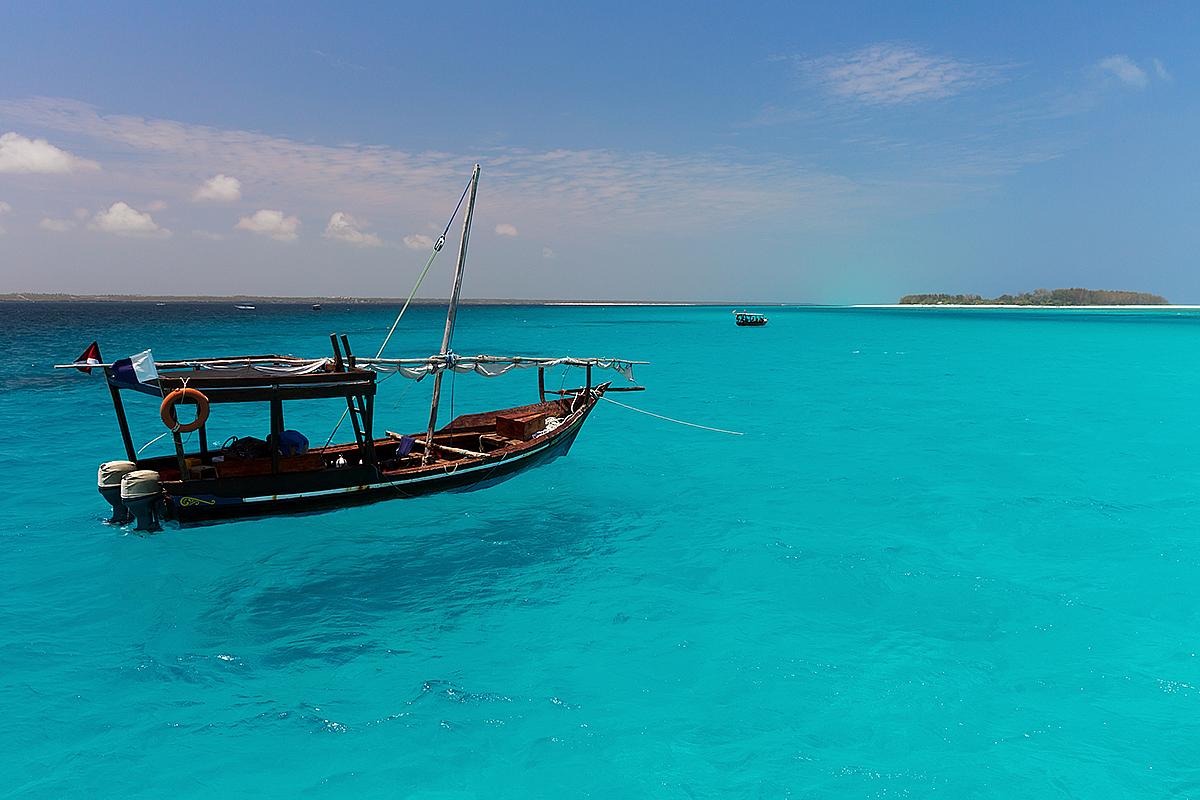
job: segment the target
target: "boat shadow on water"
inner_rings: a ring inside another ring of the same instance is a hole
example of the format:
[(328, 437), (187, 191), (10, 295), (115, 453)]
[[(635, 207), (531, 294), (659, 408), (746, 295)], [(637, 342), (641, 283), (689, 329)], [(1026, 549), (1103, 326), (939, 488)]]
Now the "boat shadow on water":
[[(227, 555), (228, 574), (204, 593), (207, 607), (196, 622), (204, 639), (227, 641), (231, 630), (264, 650), (256, 659), (273, 668), (301, 663), (344, 664), (361, 657), (365, 651), (383, 652), (413, 648), (422, 631), (441, 633), (476, 618), (481, 608), (517, 602), (525, 606), (553, 606), (558, 600), (546, 587), (570, 585), (561, 575), (582, 569), (586, 562), (615, 553), (626, 526), (601, 507), (590, 509), (566, 508), (549, 512), (544, 508), (500, 510), (494, 506), (459, 518), (450, 525), (431, 505), (410, 517), (403, 531), (394, 530), (394, 519), (344, 529), (353, 546), (340, 549), (341, 557), (331, 561), (328, 546), (295, 549), (290, 533), (281, 528), (249, 545), (240, 527), (261, 524), (246, 520), (221, 529), (221, 539), (228, 530), (238, 542)], [(235, 564), (248, 559), (275, 565), (261, 580), (238, 574)], [(395, 628), (395, 639), (381, 640), (376, 632)], [(286, 583), (272, 583), (272, 575), (290, 575)], [(359, 511), (337, 512), (335, 518), (363, 512)], [(245, 552), (247, 548), (258, 551), (257, 557)]]

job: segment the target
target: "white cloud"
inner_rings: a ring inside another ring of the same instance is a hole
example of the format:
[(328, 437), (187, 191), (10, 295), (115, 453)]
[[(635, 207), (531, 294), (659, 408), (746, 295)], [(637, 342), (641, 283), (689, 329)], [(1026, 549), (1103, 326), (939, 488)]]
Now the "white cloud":
[(65, 219), (43, 218), (39, 223), (39, 227), (44, 230), (60, 233), (69, 231), (76, 227), (76, 221)]
[(46, 139), (30, 139), (14, 132), (8, 132), (0, 136), (0, 173), (29, 173), (64, 174), (86, 169), (98, 169), (98, 163), (79, 158), (51, 144)]
[(161, 200), (156, 200), (147, 204), (146, 208), (150, 211), (161, 211), (168, 208), (168, 202)]
[(300, 220), (294, 216), (285, 216), (282, 211), (276, 210), (262, 209), (250, 216), (242, 217), (234, 227), (240, 229), (267, 236), (278, 241), (294, 241), (298, 236), (298, 232), (301, 225)]
[(332, 214), (323, 236), (361, 247), (374, 247), (382, 245), (382, 241), (377, 235), (360, 230), (365, 225), (345, 212), (338, 211)]
[(1132, 88), (1141, 89), (1148, 85), (1149, 78), (1146, 72), (1125, 55), (1118, 54), (1107, 57), (1099, 61), (1097, 65), (1100, 69), (1111, 74), (1123, 84)]
[(503, 223), (495, 225), (495, 233), (502, 236), (513, 237), (518, 236), (518, 231), (516, 227), (509, 223)]
[(80, 207), (82, 208), (76, 208), (73, 213), (76, 219), (80, 221), (86, 220), (91, 214), (90, 210)]
[(97, 213), (88, 225), (89, 229), (121, 236), (147, 238), (168, 238), (172, 232), (159, 226), (149, 213), (138, 211), (121, 200), (112, 204), (109, 209)]
[(555, 251), (548, 247), (543, 247), (542, 251), (542, 255), (544, 259), (552, 259), (556, 257)]
[(945, 98), (993, 81), (997, 70), (945, 56), (933, 55), (904, 44), (879, 43), (846, 54), (801, 60), (799, 66), (811, 79), (833, 94), (871, 104), (892, 105)]
[(0, 214), (10, 213), (13, 207), (8, 203), (0, 200)]
[(427, 250), (433, 248), (434, 240), (430, 237), (423, 234), (411, 234), (403, 237), (403, 242), (406, 247), (415, 250)]
[(1159, 58), (1153, 58), (1152, 62), (1156, 74), (1159, 79), (1163, 81), (1171, 81), (1173, 77), (1170, 72), (1166, 69), (1165, 65)]
[[(517, 147), (494, 147), (481, 153), (485, 165), (481, 199), (493, 219), (544, 219), (576, 233), (611, 229), (647, 231), (711, 229), (715, 226), (736, 226), (753, 215), (786, 213), (810, 227), (842, 224), (849, 214), (885, 204), (881, 182), (854, 179), (785, 157), (739, 150), (679, 153), (596, 149), (533, 150)], [(127, 191), (162, 193), (168, 184), (187, 197), (195, 190), (194, 175), (217, 173), (217, 166), (248, 184), (269, 186), (299, 210), (352, 207), (371, 216), (442, 221), (452, 208), (466, 175), (462, 164), (471, 162), (460, 152), (408, 151), (386, 146), (352, 144), (324, 145), (250, 131), (188, 124), (170, 120), (101, 114), (94, 106), (70, 99), (40, 98), (0, 100), (0, 118), (93, 141), (122, 162), (121, 178), (129, 180)], [(916, 187), (924, 191), (933, 177), (928, 169), (922, 171)]]
[(197, 201), (224, 202), (235, 202), (241, 199), (241, 181), (235, 177), (218, 174), (204, 182), (193, 194), (193, 199)]

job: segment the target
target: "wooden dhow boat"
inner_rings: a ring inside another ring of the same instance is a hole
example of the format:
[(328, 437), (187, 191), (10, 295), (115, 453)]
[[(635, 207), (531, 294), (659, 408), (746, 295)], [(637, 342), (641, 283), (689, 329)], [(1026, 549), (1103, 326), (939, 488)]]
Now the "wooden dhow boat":
[[(606, 392), (640, 390), (640, 386), (612, 387), (610, 382), (593, 383), (593, 371), (612, 369), (631, 379), (634, 361), (606, 358), (547, 358), (512, 356), (459, 356), (451, 348), (479, 173), (477, 164), (469, 185), (469, 199), (440, 352), (424, 358), (356, 358), (346, 336), (330, 335), (332, 355), (313, 359), (276, 355), (199, 358), (154, 363), (149, 351), (128, 359), (103, 364), (95, 343), (77, 362), (55, 366), (65, 369), (104, 369), (127, 459), (100, 465), (97, 488), (112, 507), (112, 523), (136, 521), (138, 530), (158, 530), (162, 519), (183, 524), (334, 509), (379, 501), (487, 487), (566, 454), (593, 409)], [(437, 422), (443, 376), (448, 372), (495, 377), (516, 369), (537, 369), (538, 403), (458, 416), (439, 429)], [(394, 372), (415, 381), (433, 376), (429, 423), (425, 430), (405, 435), (379, 430), (374, 415), (379, 375)], [(308, 449), (306, 437), (286, 427), (285, 403), (343, 397), (354, 434), (353, 441)], [(139, 458), (127, 420), (123, 397), (129, 391), (159, 398), (160, 414), (174, 442), (174, 455)], [(264, 403), (270, 408), (270, 432), (265, 440), (232, 437), (221, 448), (209, 448), (207, 427), (210, 411), (224, 404)], [(553, 391), (545, 389), (545, 370), (572, 366), (584, 370), (583, 386)], [(176, 411), (181, 404), (196, 407), (196, 419), (180, 424)], [(187, 451), (183, 435), (196, 431), (198, 450)]]

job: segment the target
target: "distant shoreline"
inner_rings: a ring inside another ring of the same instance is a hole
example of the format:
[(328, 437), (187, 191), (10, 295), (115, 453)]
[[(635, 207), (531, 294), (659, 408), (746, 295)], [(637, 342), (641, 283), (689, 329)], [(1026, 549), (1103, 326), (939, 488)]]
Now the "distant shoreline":
[[(0, 294), (0, 302), (132, 302), (229, 304), (238, 305), (296, 305), (300, 304), (357, 305), (402, 305), (406, 299), (402, 297), (328, 297), (312, 296), (306, 297), (237, 295), (223, 296), (90, 294), (58, 293), (9, 292)], [(816, 305), (812, 304), (721, 302), (601, 300), (550, 300), (463, 298), (460, 302), (464, 305), (524, 306), (528, 305), (598, 307), (611, 306), (650, 307), (728, 307), (743, 306), (774, 307)], [(447, 305), (448, 298), (425, 298), (412, 300), (412, 305)]]

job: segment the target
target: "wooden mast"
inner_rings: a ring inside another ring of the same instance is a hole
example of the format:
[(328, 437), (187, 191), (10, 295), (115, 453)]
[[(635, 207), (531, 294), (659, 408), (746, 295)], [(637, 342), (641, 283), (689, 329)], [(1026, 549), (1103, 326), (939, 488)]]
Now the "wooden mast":
[[(440, 353), (444, 357), (449, 355), (460, 293), (480, 170), (480, 164), (475, 164), (470, 184), (467, 210), (464, 218), (463, 229), (454, 279)], [(431, 445), (437, 421), (441, 386), (444, 370), (435, 373), (429, 422), (422, 463), (426, 463), (430, 460), (433, 449)]]

